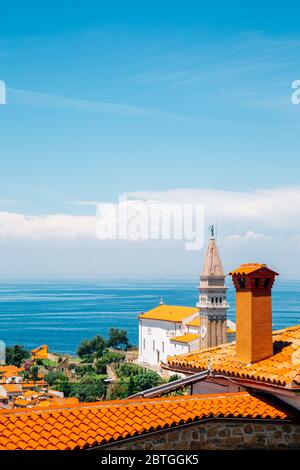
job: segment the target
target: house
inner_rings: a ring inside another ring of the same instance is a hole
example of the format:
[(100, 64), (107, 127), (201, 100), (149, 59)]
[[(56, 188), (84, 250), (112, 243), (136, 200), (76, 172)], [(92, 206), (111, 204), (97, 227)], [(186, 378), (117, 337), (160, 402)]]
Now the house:
[(36, 348), (31, 351), (32, 359), (32, 360), (41, 359), (47, 359), (48, 357), (48, 346), (46, 345), (42, 345)]
[(1, 384), (0, 387), (0, 396), (5, 397), (5, 400), (10, 401), (14, 399), (14, 398), (22, 395), (22, 385), (20, 384), (12, 383), (8, 383), (6, 384)]
[[(138, 363), (158, 368), (160, 367), (161, 362), (165, 362), (168, 356), (188, 353), (203, 348), (225, 343), (234, 335), (234, 323), (227, 320), (228, 305), (226, 298), (225, 275), (213, 231), (208, 245), (200, 278), (199, 293), (199, 299), (196, 307), (164, 305), (162, 299), (159, 306), (139, 315), (139, 354)], [(228, 339), (228, 331), (229, 323), (231, 337)]]
[(4, 366), (0, 366), (0, 383), (20, 383), (23, 379), (22, 375), (21, 377), (21, 372), (25, 370), (21, 367), (19, 367), (12, 365), (2, 365)]

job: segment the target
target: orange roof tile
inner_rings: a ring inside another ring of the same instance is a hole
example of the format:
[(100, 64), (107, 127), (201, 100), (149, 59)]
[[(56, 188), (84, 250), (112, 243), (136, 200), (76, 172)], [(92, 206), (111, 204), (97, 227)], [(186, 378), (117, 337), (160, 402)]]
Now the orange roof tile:
[(14, 401), (14, 406), (25, 406), (25, 407), (29, 405), (30, 405), (30, 401), (29, 401), (25, 399), (18, 399)]
[(26, 398), (34, 397), (36, 396), (40, 396), (44, 394), (43, 392), (39, 392), (30, 390), (26, 390), (28, 391), (23, 392), (23, 396)]
[(140, 315), (139, 314), (139, 318), (175, 322), (180, 322), (185, 319), (193, 315), (194, 314), (199, 312), (199, 308), (193, 307), (179, 306), (159, 305), (153, 309)]
[(218, 395), (209, 395), (189, 396), (90, 403), (82, 403), (77, 406), (53, 408), (46, 410), (31, 409), (17, 410), (1, 410), (0, 415), (0, 450), (10, 449), (31, 450), (59, 449), (63, 450), (87, 448), (115, 441), (119, 439), (132, 437), (182, 424), (188, 423), (206, 418), (225, 418), (272, 419), (285, 420), (291, 417), (282, 409), (254, 396), (242, 392), (240, 393), (226, 393)]
[(183, 368), (195, 372), (195, 370), (206, 370), (209, 362), (212, 372), (229, 376), (295, 388), (299, 387), (295, 380), (300, 368), (300, 325), (298, 325), (273, 332), (274, 355), (269, 358), (260, 361), (249, 365), (239, 362), (236, 358), (235, 342), (229, 343), (215, 347), (187, 354), (168, 357), (168, 364), (171, 369)]
[(171, 338), (171, 341), (181, 342), (184, 343), (188, 343), (195, 340), (199, 339), (199, 334), (193, 334), (189, 333), (184, 335), (178, 336)]
[(198, 327), (200, 327), (200, 316), (197, 316), (197, 317), (187, 323), (187, 326)]
[(2, 384), (2, 386), (6, 391), (7, 393), (18, 392), (22, 392), (22, 385), (20, 384)]
[(0, 376), (5, 377), (19, 376), (19, 373), (24, 370), (22, 367), (18, 367), (13, 365), (7, 365), (3, 366), (0, 366)]

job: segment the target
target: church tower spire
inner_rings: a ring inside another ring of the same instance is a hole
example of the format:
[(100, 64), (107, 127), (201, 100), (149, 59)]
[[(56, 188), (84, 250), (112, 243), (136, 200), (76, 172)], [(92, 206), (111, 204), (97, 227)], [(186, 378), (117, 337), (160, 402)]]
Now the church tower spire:
[(219, 253), (215, 237), (214, 226), (210, 226), (210, 230), (211, 234), (206, 253), (202, 272), (200, 276), (199, 297), (198, 306), (200, 310), (200, 349), (216, 346), (227, 342), (227, 312), (228, 306), (226, 298), (226, 291), (224, 270)]

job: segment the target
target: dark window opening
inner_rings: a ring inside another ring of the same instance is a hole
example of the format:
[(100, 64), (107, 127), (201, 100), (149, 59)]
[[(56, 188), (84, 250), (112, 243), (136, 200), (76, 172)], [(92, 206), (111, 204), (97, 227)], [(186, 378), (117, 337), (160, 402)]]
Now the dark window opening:
[(240, 288), (245, 288), (245, 278), (241, 277), (239, 278), (238, 279), (238, 280)]
[(270, 284), (270, 278), (266, 278), (264, 281), (264, 288), (268, 288)]
[(259, 288), (260, 279), (259, 278), (255, 278), (255, 288)]

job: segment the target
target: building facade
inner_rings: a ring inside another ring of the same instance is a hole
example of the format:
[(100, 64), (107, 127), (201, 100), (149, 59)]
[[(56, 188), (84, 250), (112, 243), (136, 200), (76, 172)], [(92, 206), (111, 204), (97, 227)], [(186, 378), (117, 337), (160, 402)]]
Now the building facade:
[(199, 295), (199, 300), (196, 307), (164, 305), (162, 301), (159, 306), (139, 316), (139, 363), (159, 368), (161, 364), (166, 362), (168, 356), (189, 353), (204, 348), (227, 343), (228, 335), (234, 333), (235, 323), (227, 321), (227, 312), (228, 306), (226, 298), (225, 276), (213, 230), (209, 241), (200, 278)]

